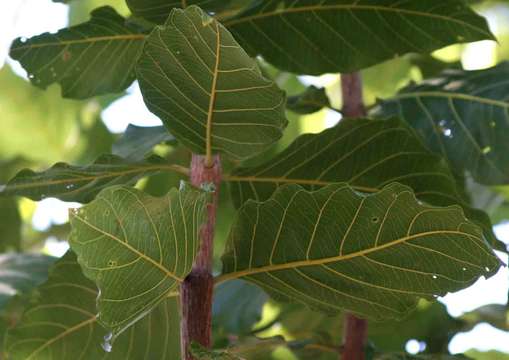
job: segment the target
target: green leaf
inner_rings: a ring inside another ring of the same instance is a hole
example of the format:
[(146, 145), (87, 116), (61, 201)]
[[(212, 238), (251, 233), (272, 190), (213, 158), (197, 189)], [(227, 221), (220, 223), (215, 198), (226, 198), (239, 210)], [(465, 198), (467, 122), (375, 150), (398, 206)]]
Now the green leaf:
[(115, 360), (138, 360), (150, 355), (150, 359), (166, 360), (180, 355), (178, 305), (176, 297), (167, 298), (147, 316), (117, 338), (109, 354), (101, 348), (106, 332), (96, 321), (96, 300), (98, 293), (94, 283), (84, 277), (73, 253), (69, 252), (54, 265), (50, 273), (49, 280), (38, 289), (38, 293), (33, 294), (32, 303), (26, 310), (19, 324), (8, 332), (5, 347), (8, 359), (15, 360), (60, 360), (73, 358)]
[(214, 13), (218, 17), (227, 17), (236, 12), (240, 8), (245, 7), (247, 3), (252, 2), (252, 0), (127, 0), (127, 4), (134, 15), (157, 24), (163, 24), (165, 23), (170, 12), (175, 8), (184, 8), (188, 6), (195, 5), (199, 6), (209, 13)]
[(493, 243), (496, 241), (489, 218), (484, 212), (470, 208), (463, 194), (457, 189), (456, 180), (443, 160), (426, 149), (412, 130), (398, 119), (394, 118), (385, 121), (362, 119), (344, 119), (336, 126), (317, 134), (302, 135), (286, 149), (274, 158), (259, 166), (236, 169), (231, 176), (224, 177), (230, 182), (233, 201), (237, 208), (250, 198), (260, 201), (267, 200), (280, 185), (287, 183), (297, 183), (311, 190), (334, 183), (346, 182), (357, 191), (368, 193), (375, 193), (391, 182), (397, 181), (412, 188), (419, 200), (429, 204), (439, 206), (460, 205), (468, 217), (482, 227), (488, 240)]
[(259, 285), (272, 296), (279, 300), (299, 302), (328, 313), (349, 310), (361, 316), (376, 319), (402, 318), (415, 307), (419, 298), (431, 299), (469, 286), (481, 276), (489, 277), (496, 273), (501, 263), (484, 239), (482, 231), (465, 217), (459, 206), (441, 208), (422, 205), (408, 187), (393, 182), (377, 193), (369, 195), (359, 194), (346, 184), (333, 184), (312, 193), (297, 185), (284, 185), (266, 202), (247, 201), (240, 210), (229, 237), (227, 249), (223, 259), (223, 274), (217, 282), (235, 278), (241, 278)]
[[(13, 250), (20, 250), (21, 246), (21, 234), (22, 220), (18, 208), (18, 202), (13, 198), (0, 199), (0, 251)], [(0, 191), (2, 187), (0, 184)]]
[(63, 97), (81, 99), (97, 95), (114, 92), (120, 92), (128, 87), (134, 79), (134, 67), (139, 56), (143, 45), (144, 34), (140, 34), (138, 30), (127, 25), (125, 19), (116, 13), (114, 9), (109, 7), (103, 7), (92, 11), (90, 21), (76, 26), (61, 30), (55, 34), (45, 33), (29, 39), (19, 38), (15, 40), (11, 48), (10, 56), (19, 61), (28, 73), (32, 84), (44, 89), (54, 83), (60, 83)]
[(277, 67), (294, 73), (320, 74), (328, 72), (352, 72), (410, 52), (427, 53), (450, 44), (488, 39), (494, 39), (484, 18), (476, 14), (461, 0), (436, 0), (418, 1), (380, 0), (375, 2), (371, 0), (327, 0), (318, 2), (306, 0), (267, 0), (253, 6), (225, 24), (248, 52), (253, 55), (259, 55)]
[(144, 159), (145, 155), (151, 151), (153, 147), (163, 142), (174, 140), (174, 137), (162, 126), (146, 127), (142, 127), (130, 124), (125, 131), (125, 132), (113, 146), (112, 149), (113, 154), (127, 159), (133, 161), (140, 161)]
[(185, 171), (179, 167), (166, 163), (161, 157), (153, 156), (142, 162), (129, 162), (114, 155), (102, 155), (93, 164), (86, 166), (74, 166), (63, 163), (58, 163), (43, 172), (35, 172), (29, 169), (22, 170), (8, 183), (0, 195), (7, 196), (13, 195), (24, 196), (36, 201), (49, 197), (55, 197), (65, 201), (72, 201), (85, 203), (92, 201), (101, 190), (113, 185), (124, 184), (133, 184), (144, 176), (154, 174), (164, 170)]
[(192, 356), (198, 360), (243, 360), (243, 358), (237, 356), (232, 354), (225, 350), (211, 350), (206, 348), (195, 342), (190, 345), (190, 349)]
[(263, 77), (255, 61), (242, 50), (230, 34), (222, 25), (194, 5), (183, 10), (174, 9), (163, 27), (156, 27), (148, 38), (137, 69), (141, 89), (148, 108), (161, 119), (170, 132), (180, 141), (194, 152), (210, 154), (214, 152), (226, 153), (237, 160), (252, 156), (264, 150), (282, 136), (282, 132), (287, 123), (284, 113), (285, 103), (284, 93), (272, 82)]
[(410, 126), (416, 129), (431, 150), (444, 156), (459, 171), (467, 170), (480, 183), (489, 185), (509, 183), (509, 159), (507, 155), (509, 148), (509, 125), (507, 121), (509, 110), (509, 102), (507, 98), (509, 87), (505, 80), (509, 75), (509, 62), (504, 62), (490, 69), (473, 71), (450, 70), (435, 78), (429, 79), (417, 85), (412, 84), (403, 89), (394, 97), (380, 102), (380, 107), (374, 111), (376, 116), (391, 116), (398, 113)]
[(113, 333), (113, 338), (146, 314), (178, 287), (190, 271), (199, 245), (199, 230), (203, 220), (208, 194), (185, 185), (182, 190), (172, 189), (165, 197), (155, 198), (135, 189), (121, 186), (113, 186), (102, 191), (93, 202), (75, 211), (70, 213), (71, 232), (69, 242), (71, 247), (76, 253), (85, 275), (96, 283), (100, 291), (98, 302), (99, 314), (98, 321)]
[(310, 114), (319, 111), (324, 108), (330, 108), (331, 104), (324, 88), (318, 88), (314, 86), (310, 86), (301, 94), (294, 96), (288, 97), (287, 102), (287, 109), (288, 109), (298, 114)]
[(49, 256), (34, 254), (27, 254), (7, 253), (0, 255), (0, 308), (3, 308), (6, 304), (14, 295), (28, 292), (46, 280), (49, 266), (54, 262), (55, 258)]
[(213, 321), (213, 325), (229, 334), (244, 335), (250, 332), (254, 324), (261, 320), (262, 309), (267, 300), (267, 295), (257, 287), (247, 282), (240, 280), (235, 280), (220, 284), (214, 289), (214, 298), (212, 310)]

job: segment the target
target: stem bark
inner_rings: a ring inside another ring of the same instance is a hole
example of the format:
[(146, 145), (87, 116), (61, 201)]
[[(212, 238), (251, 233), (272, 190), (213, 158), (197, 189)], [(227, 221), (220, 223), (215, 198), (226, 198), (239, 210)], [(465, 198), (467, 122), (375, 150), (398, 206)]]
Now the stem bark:
[(211, 322), (213, 287), (212, 265), (213, 245), (219, 189), (221, 182), (221, 163), (218, 155), (212, 157), (212, 166), (208, 166), (206, 156), (193, 154), (190, 171), (190, 181), (192, 185), (199, 188), (205, 184), (213, 184), (215, 188), (211, 201), (207, 206), (207, 220), (200, 230), (200, 248), (191, 272), (185, 279), (181, 286), (180, 296), (182, 313), (181, 320), (181, 351), (183, 360), (195, 360), (189, 351), (189, 346), (192, 342), (196, 342), (207, 348), (211, 346)]
[[(349, 313), (345, 315), (343, 337), (343, 344), (341, 360), (360, 360), (365, 359), (364, 351), (367, 339), (367, 321), (356, 317), (355, 315)], [(341, 80), (343, 107), (342, 112), (345, 117), (362, 117), (366, 115), (366, 110), (364, 106), (361, 77), (359, 73), (354, 73), (350, 74), (341, 74)]]

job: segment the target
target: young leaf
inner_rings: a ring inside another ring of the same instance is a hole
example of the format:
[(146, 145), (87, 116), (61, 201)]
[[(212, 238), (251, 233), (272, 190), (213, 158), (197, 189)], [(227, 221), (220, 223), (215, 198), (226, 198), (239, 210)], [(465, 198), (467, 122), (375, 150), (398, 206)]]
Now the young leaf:
[(128, 26), (125, 19), (118, 15), (112, 7), (102, 7), (92, 11), (90, 21), (76, 26), (61, 30), (55, 34), (45, 33), (29, 39), (19, 38), (15, 40), (11, 48), (10, 56), (19, 61), (27, 72), (32, 83), (37, 86), (44, 89), (54, 83), (59, 83), (62, 87), (62, 96), (68, 98), (82, 99), (97, 95), (121, 91), (127, 88), (134, 79), (134, 67), (141, 51), (145, 35), (140, 33), (136, 28)]
[(78, 261), (82, 267), (85, 275), (96, 283), (100, 291), (98, 302), (99, 314), (98, 321), (113, 333), (113, 338), (149, 312), (171, 292), (176, 289), (190, 271), (199, 245), (199, 230), (202, 223), (208, 195), (187, 185), (182, 190), (172, 189), (165, 197), (155, 198), (133, 188), (119, 186), (109, 187), (101, 192), (93, 202), (70, 214), (71, 231), (69, 243), (78, 256)]
[(73, 358), (115, 360), (135, 360), (144, 358), (165, 360), (180, 354), (178, 305), (176, 297), (168, 298), (164, 301), (147, 316), (118, 338), (108, 354), (101, 348), (106, 332), (96, 321), (96, 300), (98, 293), (94, 283), (84, 277), (73, 253), (69, 251), (64, 257), (56, 262), (50, 273), (49, 280), (39, 288), (37, 293), (32, 296), (32, 303), (26, 310), (20, 322), (16, 327), (8, 331), (5, 347), (7, 358), (13, 360), (34, 360), (39, 359), (60, 360)]
[(396, 181), (412, 188), (418, 199), (431, 205), (444, 206), (457, 204), (462, 206), (467, 216), (481, 226), (490, 242), (495, 243), (491, 222), (485, 213), (469, 207), (462, 193), (458, 190), (454, 177), (443, 160), (426, 149), (412, 130), (398, 119), (394, 118), (385, 121), (362, 119), (344, 119), (337, 126), (317, 134), (302, 135), (286, 149), (274, 158), (259, 166), (237, 169), (227, 179), (231, 181), (230, 187), (234, 203), (237, 208), (250, 198), (260, 201), (267, 200), (280, 185), (288, 183), (300, 184), (308, 189), (314, 189), (334, 183), (345, 182), (358, 191), (366, 193), (375, 193), (389, 183)]
[(174, 140), (174, 138), (163, 126), (143, 127), (130, 124), (129, 125), (123, 134), (116, 143), (113, 144), (112, 150), (113, 154), (127, 159), (133, 161), (140, 161), (144, 159), (145, 155), (151, 151), (153, 147), (163, 142)]
[(310, 114), (319, 111), (324, 108), (327, 108), (331, 106), (329, 99), (325, 91), (325, 88), (318, 88), (314, 86), (309, 86), (303, 93), (296, 96), (288, 97), (287, 102), (287, 109), (299, 114)]
[(420, 1), (380, 0), (375, 2), (371, 0), (350, 1), (340, 0), (311, 1), (307, 0), (265, 0), (224, 23), (248, 52), (253, 55), (260, 55), (278, 68), (297, 73), (318, 74), (329, 72), (349, 73), (410, 52), (427, 53), (450, 44), (488, 39), (494, 39), (485, 20), (474, 12), (461, 0), (434, 0)]
[(55, 197), (65, 201), (73, 201), (85, 203), (92, 201), (101, 190), (110, 186), (121, 184), (133, 184), (144, 176), (154, 174), (163, 170), (169, 170), (184, 171), (178, 167), (167, 163), (161, 157), (153, 156), (141, 162), (129, 162), (114, 155), (103, 155), (92, 164), (87, 166), (74, 166), (63, 163), (58, 163), (43, 172), (35, 172), (29, 169), (22, 170), (8, 183), (0, 195), (7, 196), (13, 195), (24, 196), (36, 201), (49, 197)]
[(272, 82), (263, 77), (255, 61), (248, 56), (222, 25), (194, 5), (183, 10), (174, 9), (164, 26), (155, 28), (146, 41), (143, 53), (137, 68), (137, 72), (143, 96), (148, 108), (161, 119), (170, 132), (180, 141), (194, 152), (210, 154), (215, 151), (225, 153), (236, 159), (242, 159), (260, 152), (280, 138), (287, 121), (284, 114), (285, 102), (284, 93)]
[(16, 294), (28, 292), (46, 280), (49, 266), (55, 261), (55, 258), (49, 256), (34, 254), (23, 254), (11, 253), (0, 255), (0, 308), (3, 308), (10, 299)]
[(410, 85), (403, 89), (394, 97), (380, 102), (380, 107), (375, 110), (375, 115), (386, 116), (399, 115), (420, 134), (429, 148), (433, 151), (446, 157), (453, 166), (460, 171), (466, 170), (470, 172), (476, 181), (486, 185), (509, 184), (509, 143), (507, 139), (509, 132), (508, 116), (509, 112), (509, 102), (507, 96), (509, 85), (506, 80), (509, 75), (509, 62), (504, 62), (490, 69), (473, 71), (452, 70), (446, 71), (436, 78), (429, 79), (417, 85)]
[(419, 298), (431, 299), (469, 286), (481, 276), (491, 277), (501, 265), (484, 238), (481, 230), (465, 218), (461, 208), (454, 206), (443, 208), (424, 206), (416, 199), (410, 188), (394, 182), (375, 194), (363, 195), (344, 184), (330, 185), (312, 193), (297, 185), (284, 185), (266, 202), (260, 203), (249, 201), (241, 208), (229, 236), (227, 249), (223, 259), (223, 274), (218, 281), (241, 278), (259, 285), (276, 299), (300, 302), (319, 310), (331, 313), (346, 309), (362, 316), (377, 319), (402, 318), (416, 305)]

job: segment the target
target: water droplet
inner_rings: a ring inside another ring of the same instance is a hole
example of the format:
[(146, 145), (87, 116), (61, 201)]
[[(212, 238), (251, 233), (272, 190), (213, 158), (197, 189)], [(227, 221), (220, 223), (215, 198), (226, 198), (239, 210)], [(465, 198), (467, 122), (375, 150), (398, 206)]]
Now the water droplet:
[(468, 270), (464, 267), (461, 269), (464, 271)]
[(177, 55), (180, 55), (180, 51), (178, 49), (176, 52)]
[(433, 279), (437, 279), (439, 277), (436, 275), (432, 275), (432, 276)]
[(68, 184), (67, 186), (66, 184), (66, 189), (70, 189), (74, 188), (75, 185), (73, 184)]
[(104, 340), (101, 344), (102, 348), (107, 352), (111, 352), (112, 350), (112, 346), (111, 341), (113, 337), (113, 335), (111, 332), (104, 336)]
[(28, 74), (28, 78), (30, 79), (34, 79), (35, 78), (34, 74)]
[(487, 146), (483, 148), (482, 151), (483, 154), (487, 154), (491, 152), (492, 150), (491, 146)]
[(490, 270), (490, 268), (489, 267), (485, 267), (485, 269), (488, 273)]
[(495, 128), (496, 126), (496, 122), (495, 121), (491, 121), (489, 124), (491, 128)]
[(26, 43), (28, 39), (25, 37), (21, 37), (20, 40), (21, 43)]

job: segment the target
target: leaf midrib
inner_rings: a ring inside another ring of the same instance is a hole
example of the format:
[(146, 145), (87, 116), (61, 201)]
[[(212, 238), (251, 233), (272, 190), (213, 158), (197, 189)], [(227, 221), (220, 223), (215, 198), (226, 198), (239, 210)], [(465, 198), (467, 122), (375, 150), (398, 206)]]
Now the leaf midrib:
[(287, 8), (283, 10), (279, 10), (261, 13), (225, 22), (225, 26), (232, 26), (237, 24), (268, 17), (284, 15), (292, 13), (298, 13), (310, 11), (310, 12), (332, 10), (346, 10), (350, 11), (354, 10), (366, 10), (392, 12), (402, 14), (412, 15), (435, 18), (438, 19), (452, 22), (463, 25), (488, 36), (488, 38), (493, 38), (492, 34), (476, 27), (466, 22), (444, 15), (423, 12), (421, 11), (394, 8), (377, 5), (358, 5), (355, 4), (351, 5), (317, 5)]
[[(460, 231), (448, 230), (438, 230), (436, 231), (429, 231), (403, 237), (384, 244), (348, 254), (311, 260), (302, 260), (279, 264), (273, 264), (234, 272), (221, 275), (215, 279), (215, 284), (230, 280), (261, 273), (305, 267), (321, 265), (333, 262), (338, 262), (348, 260), (362, 256), (365, 256), (373, 252), (382, 250), (416, 239), (429, 236), (447, 234), (465, 236), (477, 241), (482, 242), (484, 241), (478, 237), (471, 234)], [(469, 263), (463, 260), (457, 259), (459, 261), (477, 267), (477, 265)]]
[(144, 34), (131, 34), (127, 35), (126, 34), (122, 35), (117, 35), (105, 36), (91, 37), (83, 39), (73, 40), (68, 40), (56, 42), (41, 43), (35, 44), (30, 44), (18, 47), (11, 49), (12, 53), (28, 49), (32, 49), (44, 47), (57, 46), (64, 46), (85, 43), (91, 43), (104, 41), (121, 40), (144, 40), (147, 36)]
[(207, 115), (206, 130), (206, 161), (208, 166), (212, 166), (212, 126), (215, 103), (216, 99), (217, 89), (217, 82), (219, 73), (220, 57), (221, 38), (220, 33), (220, 29), (217, 21), (214, 21), (216, 33), (216, 56), (212, 82), (210, 94), (209, 106)]

